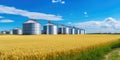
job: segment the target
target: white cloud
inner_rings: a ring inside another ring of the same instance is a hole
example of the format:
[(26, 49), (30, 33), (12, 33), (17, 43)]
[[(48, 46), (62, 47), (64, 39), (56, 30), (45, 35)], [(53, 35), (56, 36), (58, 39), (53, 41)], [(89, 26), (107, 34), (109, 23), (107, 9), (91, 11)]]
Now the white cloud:
[(10, 7), (2, 5), (0, 5), (0, 13), (11, 14), (15, 15), (19, 15), (27, 17), (33, 19), (39, 19), (50, 20), (54, 20), (58, 21), (59, 20), (63, 20), (62, 17), (63, 16), (57, 16), (52, 14), (48, 14), (36, 12), (30, 12), (26, 10), (17, 9), (14, 7)]
[(74, 24), (75, 26), (86, 29), (87, 32), (90, 33), (96, 33), (97, 31), (97, 33), (101, 32), (106, 33), (110, 32), (114, 32), (118, 33), (119, 32), (120, 34), (120, 21), (117, 20), (111, 17), (109, 17), (107, 18), (102, 21), (90, 21), (77, 23)]
[(88, 12), (84, 11), (86, 12), (83, 13), (85, 17), (88, 17)]
[(61, 4), (65, 4), (65, 1), (61, 1)]
[(87, 14), (87, 12), (84, 12), (84, 14)]
[(72, 24), (72, 22), (68, 22), (67, 24)]
[(61, 0), (52, 0), (52, 3), (58, 3), (65, 4), (65, 1)]
[(2, 16), (0, 16), (0, 18), (5, 18)]
[(2, 19), (4, 20), (0, 20), (0, 23), (11, 23), (15, 21), (8, 19)]
[(57, 3), (61, 1), (62, 0), (52, 0), (52, 3)]

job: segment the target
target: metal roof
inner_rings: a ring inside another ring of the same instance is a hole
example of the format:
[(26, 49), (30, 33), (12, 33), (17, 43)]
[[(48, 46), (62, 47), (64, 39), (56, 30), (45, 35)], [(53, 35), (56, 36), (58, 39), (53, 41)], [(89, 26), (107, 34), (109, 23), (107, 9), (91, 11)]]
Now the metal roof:
[(56, 24), (49, 21), (48, 20), (48, 24), (45, 25), (56, 25)]
[(19, 28), (15, 28), (12, 30), (22, 30)]
[(35, 21), (36, 20), (31, 19), (29, 20), (23, 23), (26, 23), (24, 24), (29, 23), (39, 23)]

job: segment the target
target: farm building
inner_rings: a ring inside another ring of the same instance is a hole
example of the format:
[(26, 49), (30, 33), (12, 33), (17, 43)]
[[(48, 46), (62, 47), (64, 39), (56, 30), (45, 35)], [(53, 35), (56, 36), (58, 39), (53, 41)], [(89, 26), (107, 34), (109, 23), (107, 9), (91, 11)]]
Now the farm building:
[(6, 31), (1, 31), (1, 34), (6, 34)]
[(12, 30), (8, 31), (4, 30), (6, 31), (1, 31), (1, 34), (13, 34), (13, 32), (11, 31)]
[(23, 34), (28, 35), (32, 35), (33, 33), (33, 35), (37, 34), (41, 34), (40, 28), (41, 26), (41, 24), (37, 22), (33, 19), (32, 19), (30, 20), (29, 20), (23, 23)]
[(59, 29), (58, 33), (61, 34), (70, 34), (70, 27), (62, 25)]
[(19, 34), (17, 35), (22, 34), (22, 29), (18, 28), (14, 28), (13, 30), (13, 34)]
[(58, 26), (57, 25), (50, 22), (47, 23), (49, 24), (46, 24), (43, 28), (44, 35), (45, 34), (58, 34)]

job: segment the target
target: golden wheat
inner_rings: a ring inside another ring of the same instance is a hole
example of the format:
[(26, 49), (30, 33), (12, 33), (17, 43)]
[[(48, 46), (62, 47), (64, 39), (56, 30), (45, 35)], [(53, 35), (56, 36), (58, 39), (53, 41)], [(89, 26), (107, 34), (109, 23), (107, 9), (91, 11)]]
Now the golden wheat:
[[(84, 50), (86, 48), (93, 46), (95, 46), (111, 42), (115, 41), (120, 38), (120, 36), (118, 35), (0, 35), (0, 60), (8, 60), (6, 59), (13, 60), (19, 60), (17, 59), (26, 60), (40, 60), (38, 59), (45, 60), (47, 55), (47, 54), (52, 53), (51, 55), (57, 56), (58, 52), (62, 52), (63, 54), (70, 53), (66, 51), (72, 50), (76, 50), (79, 49)], [(35, 58), (32, 58), (33, 57)]]

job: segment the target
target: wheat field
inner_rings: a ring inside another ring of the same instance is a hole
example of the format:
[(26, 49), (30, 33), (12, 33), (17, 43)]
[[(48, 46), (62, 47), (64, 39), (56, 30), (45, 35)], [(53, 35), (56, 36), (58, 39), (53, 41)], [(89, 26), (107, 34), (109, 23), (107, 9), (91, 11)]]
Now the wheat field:
[[(56, 56), (57, 56), (58, 53), (55, 52), (62, 52), (63, 54), (68, 53), (69, 53), (70, 50), (78, 50), (76, 49), (82, 50), (86, 49), (86, 48), (95, 46), (102, 45), (112, 42), (117, 41), (119, 38), (120, 40), (120, 35), (0, 35), (0, 60), (46, 60), (46, 58), (48, 55), (49, 54)], [(47, 59), (50, 60), (52, 59)]]

